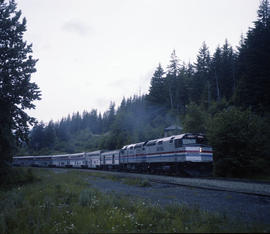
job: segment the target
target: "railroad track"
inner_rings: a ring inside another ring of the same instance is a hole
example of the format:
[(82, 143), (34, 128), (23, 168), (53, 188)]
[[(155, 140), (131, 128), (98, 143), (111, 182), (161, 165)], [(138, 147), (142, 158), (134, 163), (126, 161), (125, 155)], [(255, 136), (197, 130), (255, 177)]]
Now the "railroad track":
[[(74, 168), (70, 170), (78, 170), (86, 172), (91, 172), (107, 174), (125, 178), (136, 178), (145, 179), (151, 182), (179, 186), (183, 186), (193, 188), (205, 189), (219, 191), (224, 191), (240, 193), (261, 196), (270, 197), (270, 183), (268, 182), (251, 181), (244, 179), (245, 180), (235, 179), (207, 178), (186, 178), (180, 177), (159, 175), (147, 174), (141, 174), (125, 172), (105, 171), (94, 170), (88, 169), (76, 169)], [(58, 169), (64, 169), (63, 167)]]

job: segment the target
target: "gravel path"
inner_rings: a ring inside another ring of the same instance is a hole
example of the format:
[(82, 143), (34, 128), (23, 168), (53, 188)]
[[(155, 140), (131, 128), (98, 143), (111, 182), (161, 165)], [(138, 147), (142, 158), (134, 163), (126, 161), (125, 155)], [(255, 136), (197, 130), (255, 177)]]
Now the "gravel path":
[(159, 203), (160, 205), (179, 204), (183, 204), (189, 206), (197, 206), (202, 209), (208, 211), (226, 215), (227, 217), (240, 219), (246, 223), (254, 222), (270, 224), (270, 197), (258, 196), (225, 191), (219, 191), (188, 187), (170, 184), (163, 184), (151, 182), (151, 187), (142, 187), (124, 184), (120, 181), (114, 181), (102, 178), (89, 176), (88, 182), (95, 188), (102, 192), (108, 193), (109, 192), (113, 192), (119, 194), (137, 197), (148, 201), (152, 203)]

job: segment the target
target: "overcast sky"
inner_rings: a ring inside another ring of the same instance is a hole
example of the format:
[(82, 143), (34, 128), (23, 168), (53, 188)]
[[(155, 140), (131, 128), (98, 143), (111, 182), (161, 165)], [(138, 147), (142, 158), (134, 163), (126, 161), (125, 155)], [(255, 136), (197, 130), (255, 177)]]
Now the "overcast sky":
[(174, 49), (182, 62), (194, 62), (204, 40), (212, 53), (218, 45), (223, 45), (226, 38), (235, 48), (239, 43), (241, 34), (245, 35), (249, 27), (253, 26), (252, 22), (256, 20), (260, 0), (17, 0), (18, 5), (27, 21), (27, 31), (24, 38), (29, 43), (33, 43), (33, 56), (39, 59), (36, 67), (37, 71), (32, 77), (32, 81), (37, 83), (42, 92), (42, 100), (36, 103), (36, 110), (28, 111), (30, 115), (45, 123), (51, 120), (57, 121), (73, 112), (96, 109), (100, 112), (107, 110), (112, 100), (119, 105), (123, 97), (129, 97), (135, 94), (143, 94), (148, 92), (151, 77), (159, 62), (165, 69), (169, 62), (170, 55)]

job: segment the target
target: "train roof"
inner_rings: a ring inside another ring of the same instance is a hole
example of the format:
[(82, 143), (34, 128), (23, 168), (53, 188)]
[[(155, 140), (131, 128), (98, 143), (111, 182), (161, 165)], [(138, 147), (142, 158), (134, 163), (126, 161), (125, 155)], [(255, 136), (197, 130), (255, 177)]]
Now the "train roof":
[(144, 145), (148, 146), (151, 146), (155, 144), (157, 141), (157, 139), (153, 140), (151, 140), (145, 143), (147, 144)]
[(35, 157), (37, 156), (14, 156), (13, 159), (30, 159)]
[(52, 155), (53, 160), (54, 159), (59, 158), (69, 157), (69, 155), (68, 154), (65, 154), (61, 155)]
[(42, 158), (40, 159), (45, 158), (51, 158), (53, 156), (51, 155), (45, 155), (43, 156), (34, 156), (34, 158)]
[(145, 142), (139, 142), (141, 143), (136, 143), (134, 148), (138, 148), (143, 146), (147, 143)]
[[(169, 136), (171, 137), (167, 137), (156, 139), (158, 142), (161, 141), (168, 141), (176, 139), (181, 139), (187, 137), (187, 138), (190, 137), (205, 137), (205, 135), (201, 133), (184, 133), (184, 134)], [(153, 141), (152, 139), (151, 141)]]
[(69, 155), (70, 158), (76, 158), (85, 156), (85, 154), (83, 151), (82, 153), (78, 153), (72, 154)]
[(40, 159), (53, 157), (49, 155), (45, 156), (14, 156), (13, 159)]
[(127, 146), (127, 149), (131, 149), (130, 148), (135, 146), (137, 144), (131, 144)]
[(99, 154), (105, 151), (103, 150), (96, 150), (98, 151), (86, 152), (87, 155), (89, 155)]
[(130, 145), (126, 145), (122, 147), (122, 150), (125, 150), (130, 148), (131, 147), (137, 145), (135, 144), (128, 144)]
[(102, 154), (108, 154), (115, 153), (119, 153), (120, 150), (118, 148), (117, 150), (113, 150), (107, 151), (102, 152)]

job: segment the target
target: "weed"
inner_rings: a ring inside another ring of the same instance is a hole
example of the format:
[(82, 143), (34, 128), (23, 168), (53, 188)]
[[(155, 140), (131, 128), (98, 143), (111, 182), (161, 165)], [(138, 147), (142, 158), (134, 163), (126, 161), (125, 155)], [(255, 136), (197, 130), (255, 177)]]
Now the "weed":
[(143, 179), (140, 184), (141, 187), (151, 187), (152, 186), (150, 182), (148, 181), (150, 180), (144, 179)]
[(81, 192), (79, 196), (79, 204), (82, 206), (87, 206), (91, 208), (95, 208), (98, 204), (98, 200), (96, 194), (93, 190), (87, 189), (86, 189), (82, 191)]

